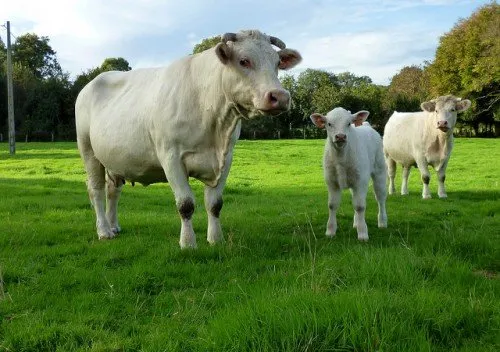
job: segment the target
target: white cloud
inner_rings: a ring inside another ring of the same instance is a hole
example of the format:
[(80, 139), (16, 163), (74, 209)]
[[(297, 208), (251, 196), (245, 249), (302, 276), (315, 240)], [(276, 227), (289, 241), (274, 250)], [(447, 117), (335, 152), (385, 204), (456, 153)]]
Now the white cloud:
[[(168, 63), (180, 56), (190, 53), (193, 46), (205, 38), (227, 31), (234, 31), (244, 28), (257, 28), (281, 37), (290, 47), (300, 50), (304, 58), (300, 68), (308, 67), (330, 69), (336, 72), (347, 70), (359, 75), (364, 74), (370, 76), (376, 83), (387, 83), (389, 78), (405, 65), (420, 64), (426, 59), (431, 59), (440, 35), (450, 28), (459, 18), (468, 16), (472, 8), (490, 0), (337, 0), (289, 1), (241, 0), (237, 4), (229, 0), (212, 1), (192, 0), (106, 0), (47, 0), (43, 1), (17, 0), (3, 3), (1, 14), (11, 21), (14, 34), (19, 35), (29, 32), (48, 37), (62, 67), (74, 75), (101, 64), (106, 57), (123, 56), (134, 68)], [(429, 19), (440, 10), (440, 16)]]

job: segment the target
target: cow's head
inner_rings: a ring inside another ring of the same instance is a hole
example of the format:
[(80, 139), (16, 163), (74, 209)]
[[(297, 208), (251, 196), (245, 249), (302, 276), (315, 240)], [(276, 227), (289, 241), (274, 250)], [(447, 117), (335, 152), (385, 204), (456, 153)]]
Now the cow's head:
[[(292, 68), (301, 61), (301, 55), (295, 50), (285, 48), (285, 44), (279, 39), (254, 30), (236, 33), (227, 33), (221, 36), (221, 42), (216, 45), (215, 50), (218, 58), (226, 67), (223, 73), (222, 81), (224, 93), (230, 101), (234, 103), (243, 116), (248, 118), (263, 115), (277, 115), (282, 112), (289, 110), (291, 101), (289, 92), (282, 87), (278, 78), (278, 69), (286, 70)], [(277, 51), (273, 48), (273, 44), (282, 50)]]
[(358, 112), (354, 114), (340, 107), (337, 107), (324, 116), (318, 113), (314, 113), (309, 117), (318, 128), (326, 128), (327, 136), (335, 148), (340, 149), (344, 148), (349, 139), (349, 136), (355, 126), (360, 125), (365, 121), (369, 114), (369, 112), (364, 110)]
[(429, 112), (432, 119), (434, 119), (435, 127), (446, 133), (452, 133), (457, 119), (457, 113), (467, 110), (471, 106), (471, 101), (467, 99), (462, 100), (451, 95), (442, 96), (427, 102), (422, 103), (421, 106), (422, 110)]

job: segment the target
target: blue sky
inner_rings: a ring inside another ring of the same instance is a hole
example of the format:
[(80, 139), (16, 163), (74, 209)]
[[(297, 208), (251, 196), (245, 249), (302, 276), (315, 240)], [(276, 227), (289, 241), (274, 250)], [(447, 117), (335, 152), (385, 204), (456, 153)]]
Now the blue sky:
[[(420, 65), (426, 60), (433, 60), (440, 36), (449, 31), (460, 18), (467, 18), (481, 5), (490, 3), (490, 0), (258, 0), (219, 1), (211, 0), (134, 0), (44, 0), (16, 0), (2, 3), (0, 15), (2, 23), (10, 19), (13, 35), (20, 35), (31, 31), (40, 36), (48, 36), (62, 68), (74, 77), (83, 71), (100, 65), (106, 57), (124, 57), (133, 68), (167, 65), (175, 59), (191, 53), (193, 46), (204, 38), (242, 29), (257, 29), (280, 38), (291, 48), (300, 50), (304, 61), (295, 69), (294, 74), (308, 68), (323, 69), (336, 73), (349, 71), (357, 75), (367, 75), (377, 84), (388, 84), (391, 77), (406, 65)], [(6, 33), (3, 27), (0, 33), (4, 42)]]

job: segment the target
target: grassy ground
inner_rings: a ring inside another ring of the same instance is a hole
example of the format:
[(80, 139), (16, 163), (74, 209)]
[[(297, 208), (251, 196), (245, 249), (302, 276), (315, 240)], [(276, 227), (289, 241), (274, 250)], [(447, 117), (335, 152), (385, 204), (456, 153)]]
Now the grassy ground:
[(389, 229), (376, 228), (376, 205), (372, 192), (368, 198), (367, 221), (370, 234), (369, 243), (358, 243), (353, 227), (350, 194), (346, 191), (339, 214), (339, 233), (334, 240), (323, 236), (327, 218), (327, 195), (321, 171), (323, 140), (240, 141), (235, 151), (235, 158), (225, 193), (222, 220), (226, 243), (212, 248), (205, 241), (206, 222), (201, 183), (192, 181), (198, 203), (194, 218), (199, 248), (195, 251), (181, 251), (178, 246), (180, 223), (168, 184), (145, 187), (126, 185), (121, 200), (121, 236), (111, 241), (98, 241), (84, 182), (85, 174), (74, 143), (19, 144), (16, 156), (10, 157), (6, 143), (0, 146), (0, 351), (451, 351), (498, 351), (500, 347), (500, 163), (500, 140), (458, 139), (447, 173), (448, 199), (438, 200), (435, 174), (430, 178), (434, 199), (422, 201), (418, 172), (413, 169), (408, 196), (391, 196), (388, 200)]

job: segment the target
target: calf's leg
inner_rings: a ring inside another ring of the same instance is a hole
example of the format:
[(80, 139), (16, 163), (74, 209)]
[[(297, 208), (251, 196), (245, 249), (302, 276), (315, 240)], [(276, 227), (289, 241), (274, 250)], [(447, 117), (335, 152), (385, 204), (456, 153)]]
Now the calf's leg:
[(365, 221), (366, 199), (368, 184), (358, 185), (358, 186), (351, 189), (353, 206), (355, 213), (354, 218), (354, 222), (353, 227), (356, 227), (358, 236), (358, 240), (363, 241), (368, 241), (368, 234), (367, 225)]
[(341, 190), (337, 187), (332, 185), (328, 185), (328, 202), (329, 216), (326, 228), (326, 236), (331, 237), (335, 236), (337, 228), (336, 212), (340, 204), (341, 200)]
[(447, 195), (445, 187), (446, 172), (447, 162), (444, 162), (437, 171), (438, 179), (438, 194), (439, 198), (447, 198)]
[(378, 204), (378, 227), (383, 228), (387, 227), (386, 199), (387, 198), (386, 189), (386, 177), (385, 172), (380, 172), (373, 175), (373, 184), (375, 196)]

